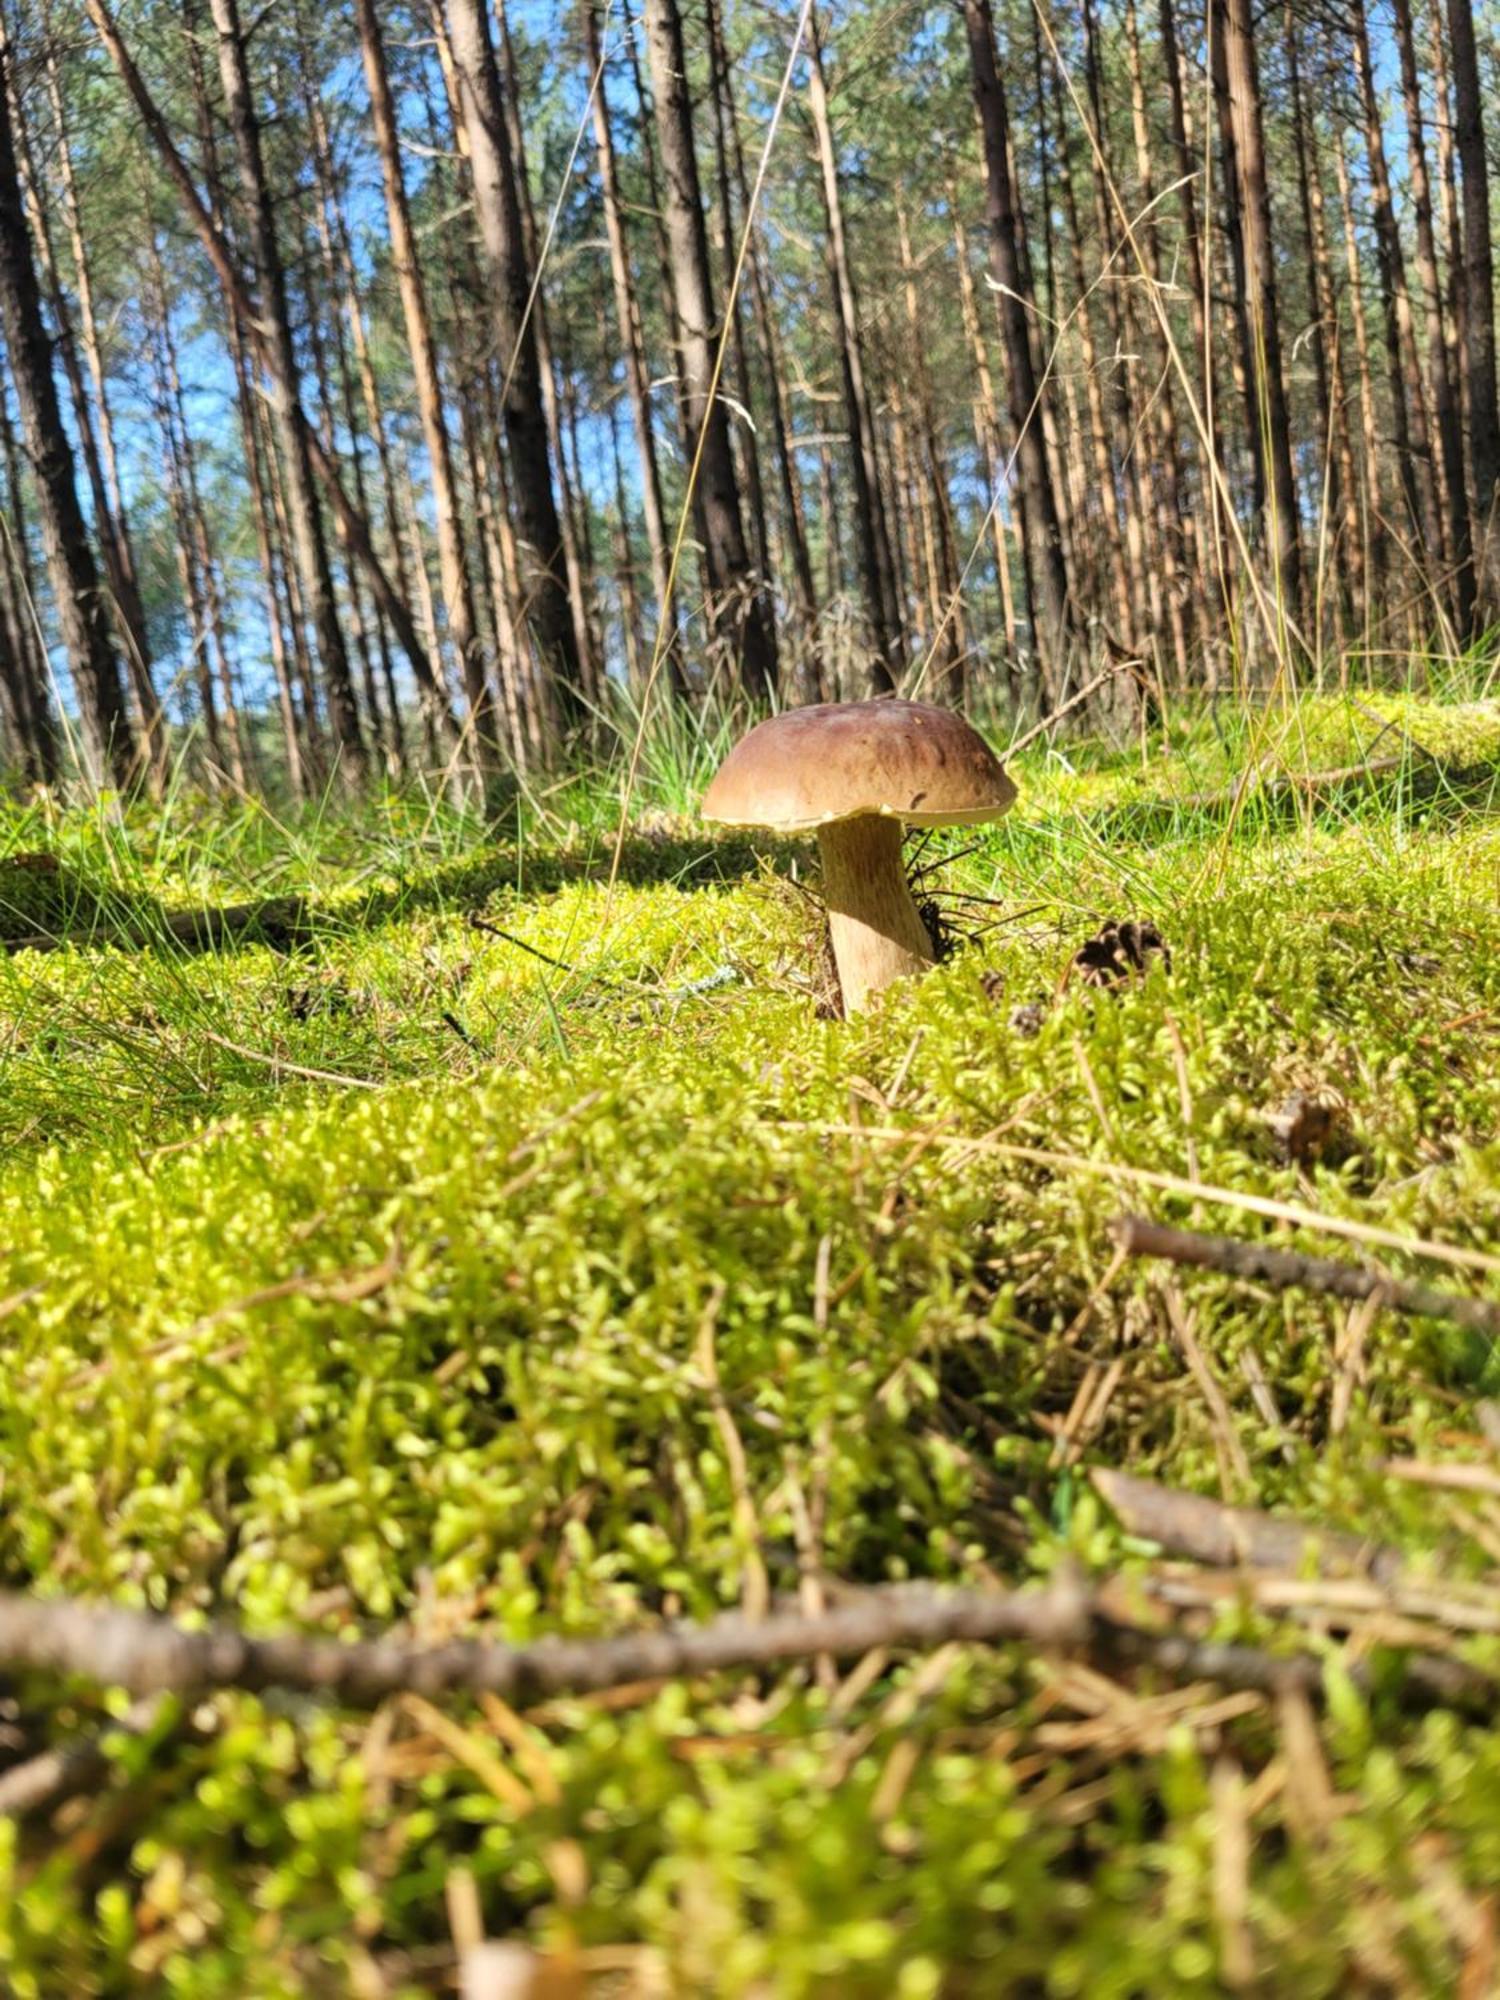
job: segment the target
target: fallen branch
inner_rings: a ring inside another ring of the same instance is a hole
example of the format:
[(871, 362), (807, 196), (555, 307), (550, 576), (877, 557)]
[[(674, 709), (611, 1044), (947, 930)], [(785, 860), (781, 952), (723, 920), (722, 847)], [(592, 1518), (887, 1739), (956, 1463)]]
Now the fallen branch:
[(1235, 1507), (1101, 1466), (1090, 1473), (1091, 1481), (1128, 1533), (1153, 1542), (1169, 1554), (1212, 1565), (1306, 1574), (1309, 1566), (1317, 1576), (1365, 1575), (1385, 1584), (1395, 1581), (1405, 1564), (1396, 1549), (1303, 1521), (1279, 1518), (1257, 1509)]
[[(258, 1639), (226, 1625), (191, 1631), (158, 1614), (0, 1592), (0, 1666), (82, 1677), (140, 1695), (281, 1688), (369, 1709), (402, 1692), (426, 1697), (490, 1693), (517, 1707), (559, 1697), (818, 1658), (857, 1658), (882, 1649), (1018, 1643), (1045, 1651), (1076, 1653), (1107, 1666), (1144, 1666), (1173, 1678), (1210, 1680), (1269, 1694), (1295, 1688), (1315, 1696), (1322, 1685), (1323, 1661), (1309, 1651), (1280, 1655), (1247, 1645), (1209, 1641), (1137, 1620), (1137, 1609), (1151, 1607), (1149, 1579), (1106, 1579), (1092, 1587), (1073, 1574), (1059, 1574), (1040, 1590), (945, 1590), (926, 1585), (879, 1586), (814, 1616), (782, 1610), (760, 1620), (733, 1614), (699, 1625), (665, 1626), (598, 1639), (546, 1638), (523, 1648), (470, 1640), (427, 1646), (392, 1637), (345, 1643), (293, 1633)], [(1461, 1702), (1492, 1714), (1500, 1691), (1495, 1678), (1452, 1658), (1412, 1651), (1402, 1658), (1407, 1685), (1426, 1702)], [(1363, 1661), (1347, 1668), (1358, 1681), (1367, 1677)]]
[(590, 1693), (638, 1681), (693, 1678), (731, 1668), (767, 1666), (821, 1654), (848, 1658), (881, 1647), (1021, 1641), (1045, 1647), (1069, 1647), (1087, 1641), (1096, 1609), (1092, 1594), (1068, 1580), (1042, 1591), (948, 1591), (905, 1585), (866, 1593), (813, 1619), (788, 1612), (753, 1621), (735, 1614), (700, 1625), (662, 1626), (590, 1641), (549, 1637), (522, 1648), (470, 1640), (427, 1646), (391, 1637), (347, 1643), (290, 1633), (258, 1639), (226, 1625), (191, 1631), (155, 1613), (0, 1592), (0, 1665), (80, 1676), (138, 1694), (277, 1687), (330, 1697), (354, 1707), (374, 1707), (397, 1693), (416, 1693), (430, 1700), (457, 1693), (491, 1692), (514, 1707), (567, 1694)]
[(1207, 1269), (1285, 1289), (1295, 1288), (1352, 1300), (1375, 1299), (1396, 1312), (1448, 1321), (1491, 1338), (1500, 1338), (1500, 1304), (1456, 1294), (1336, 1260), (1319, 1258), (1244, 1240), (1177, 1229), (1129, 1214), (1112, 1225), (1114, 1239), (1126, 1255), (1164, 1259), (1177, 1264)]

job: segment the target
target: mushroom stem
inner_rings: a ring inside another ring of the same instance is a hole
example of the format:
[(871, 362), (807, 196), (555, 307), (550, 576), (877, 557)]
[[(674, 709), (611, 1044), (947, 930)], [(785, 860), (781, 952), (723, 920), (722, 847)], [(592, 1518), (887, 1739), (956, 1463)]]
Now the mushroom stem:
[(872, 996), (900, 977), (923, 974), (934, 962), (933, 944), (911, 895), (901, 860), (902, 825), (895, 817), (867, 814), (828, 824), (820, 830), (823, 883), (831, 935), (846, 1014), (862, 1011)]

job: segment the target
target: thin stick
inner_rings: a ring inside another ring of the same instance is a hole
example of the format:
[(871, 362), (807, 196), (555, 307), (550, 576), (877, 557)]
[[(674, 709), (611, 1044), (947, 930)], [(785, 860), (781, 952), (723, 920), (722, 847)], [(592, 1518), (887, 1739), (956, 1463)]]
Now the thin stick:
[(331, 1084), (378, 1090), (383, 1087), (378, 1081), (342, 1073), (336, 1073), (297, 1064), (286, 1059), (247, 1047), (208, 1029), (202, 1029), (205, 1039), (224, 1049), (245, 1059), (268, 1066), (275, 1072), (283, 1072), (297, 1077)]
[[(972, 1137), (948, 1133), (933, 1139), (938, 1146), (1009, 1159), (1088, 1177), (1122, 1180), (1158, 1191), (1235, 1208), (1297, 1226), (1460, 1267), (1500, 1274), (1500, 1257), (1484, 1251), (1417, 1238), (1303, 1206), (1163, 1172), (1049, 1149), (1018, 1145), (985, 1133)], [(834, 1121), (765, 1120), (780, 1129), (892, 1142), (908, 1142), (920, 1134), (911, 1127), (852, 1126)]]
[[(937, 1649), (955, 1643), (994, 1645), (1017, 1643), (1048, 1651), (1074, 1651), (1112, 1665), (1147, 1666), (1181, 1680), (1208, 1680), (1274, 1694), (1293, 1687), (1316, 1697), (1323, 1687), (1324, 1660), (1311, 1652), (1277, 1655), (1247, 1645), (1207, 1641), (1137, 1622), (1116, 1608), (1136, 1593), (1105, 1580), (1093, 1587), (1064, 1571), (1037, 1590), (952, 1590), (905, 1584), (872, 1588), (816, 1617), (782, 1611), (755, 1622), (737, 1613), (704, 1624), (655, 1627), (590, 1641), (551, 1637), (521, 1648), (470, 1640), (427, 1645), (390, 1637), (347, 1643), (292, 1633), (256, 1639), (229, 1625), (189, 1630), (162, 1616), (116, 1607), (0, 1592), (0, 1665), (80, 1677), (140, 1694), (279, 1687), (370, 1709), (403, 1692), (432, 1700), (455, 1694), (495, 1694), (514, 1706), (649, 1682), (694, 1679), (729, 1670), (761, 1669), (814, 1657), (859, 1658), (879, 1648)], [(1407, 1687), (1424, 1701), (1464, 1703), (1493, 1714), (1500, 1692), (1496, 1677), (1449, 1657), (1417, 1651), (1404, 1656)], [(1351, 1660), (1348, 1671), (1362, 1685), (1369, 1680), (1365, 1663)], [(1168, 1578), (1156, 1592), (1158, 1607), (1173, 1600)], [(1442, 1624), (1441, 1605), (1423, 1612)]]
[(1238, 1239), (1172, 1228), (1135, 1214), (1114, 1222), (1110, 1233), (1128, 1256), (1159, 1258), (1181, 1265), (1207, 1269), (1285, 1289), (1295, 1288), (1352, 1300), (1372, 1300), (1409, 1315), (1445, 1320), (1492, 1338), (1500, 1337), (1500, 1304), (1462, 1296), (1336, 1260), (1318, 1258)]
[(1397, 1550), (1306, 1521), (1277, 1517), (1256, 1509), (1228, 1506), (1208, 1498), (1137, 1477), (1106, 1466), (1090, 1471), (1091, 1482), (1129, 1533), (1157, 1544), (1165, 1553), (1216, 1566), (1260, 1569), (1304, 1574), (1310, 1557), (1317, 1575), (1367, 1575), (1382, 1583), (1394, 1582), (1405, 1564)]

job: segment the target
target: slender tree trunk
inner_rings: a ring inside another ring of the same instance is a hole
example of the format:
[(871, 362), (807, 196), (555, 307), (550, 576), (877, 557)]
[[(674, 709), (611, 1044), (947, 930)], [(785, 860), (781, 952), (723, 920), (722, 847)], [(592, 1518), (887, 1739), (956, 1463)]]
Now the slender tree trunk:
[(1333, 296), (1316, 129), (1305, 100), (1300, 63), (1300, 26), (1289, 0), (1283, 15), (1299, 195), (1307, 254), (1311, 346), (1317, 382), (1320, 448), (1327, 456), (1327, 506), (1338, 526), (1332, 537), (1333, 562), (1346, 623), (1352, 620), (1362, 590), (1363, 545), (1344, 386), (1339, 321)]
[[(1147, 544), (1148, 518), (1134, 413), (1138, 401), (1133, 385), (1132, 340), (1127, 329), (1125, 292), (1119, 282), (1107, 282), (1101, 289), (1112, 356), (1108, 372), (1108, 401), (1113, 440), (1113, 455), (1122, 491), (1125, 564), (1130, 612), (1120, 635), (1132, 653), (1144, 647), (1156, 624), (1148, 608), (1149, 590)], [(1096, 144), (1089, 149), (1090, 177), (1094, 200), (1094, 226), (1102, 264), (1109, 271), (1118, 264), (1115, 221), (1109, 195), (1108, 127), (1104, 111), (1093, 0), (1082, 0), (1084, 74)]]
[[(259, 406), (241, 324), (231, 300), (225, 333), (235, 382), (236, 406), (262, 585), (262, 599), (277, 690), (288, 782), (294, 798), (306, 798), (312, 789), (312, 773), (320, 761), (315, 705), (304, 718), (298, 709), (294, 672), (299, 686), (310, 687), (312, 676), (300, 625), (283, 617), (277, 542), (264, 465)], [(229, 226), (217, 193), (221, 181), (215, 125), (196, 30), (196, 17), (189, 13), (187, 46), (189, 75), (204, 169), (212, 200), (211, 225), (222, 234)], [(154, 244), (155, 223), (147, 199), (145, 224)], [(294, 633), (295, 653), (289, 657), (286, 636), (289, 629)]]
[[(1056, 164), (1073, 285), (1079, 303), (1075, 317), (1088, 414), (1087, 437), (1093, 475), (1094, 509), (1075, 507), (1074, 575), (1087, 566), (1093, 570), (1091, 604), (1096, 611), (1108, 610), (1120, 638), (1129, 645), (1133, 626), (1133, 605), (1119, 512), (1119, 482), (1112, 458), (1104, 403), (1103, 378), (1095, 335), (1088, 278), (1083, 257), (1084, 234), (1078, 207), (1062, 81), (1053, 71), (1058, 141)], [(1096, 517), (1104, 548), (1088, 553), (1079, 545), (1086, 522)]]
[(179, 574), (188, 611), (206, 729), (215, 761), (242, 793), (247, 783), (247, 763), (223, 629), (224, 615), (187, 419), (176, 340), (171, 321), (171, 302), (153, 221), (148, 213), (146, 220), (149, 306), (155, 323), (152, 356), (157, 392), (157, 419), (163, 433), (168, 491), (176, 529)]
[(1468, 428), (1474, 485), (1478, 615), (1490, 622), (1500, 615), (1500, 400), (1497, 396), (1496, 338), (1493, 253), (1486, 140), (1471, 0), (1446, 0), (1451, 45), (1457, 149), (1462, 172), (1462, 184)]
[(874, 649), (872, 677), (877, 692), (894, 689), (901, 664), (902, 622), (894, 558), (879, 477), (875, 428), (866, 382), (857, 301), (844, 230), (835, 152), (825, 86), (821, 46), (815, 15), (810, 20), (808, 100), (819, 155), (824, 212), (827, 229), (826, 255), (835, 295), (846, 413), (850, 437), (855, 527), (863, 575), (865, 603)]
[(1264, 440), (1269, 477), (1267, 543), (1274, 556), (1278, 585), (1294, 617), (1300, 612), (1302, 589), (1300, 507), (1293, 464), (1277, 302), (1271, 209), (1266, 168), (1262, 106), (1249, 0), (1217, 0), (1235, 145), (1239, 214), (1247, 282), (1246, 311), (1252, 352), (1254, 396), (1248, 412), (1250, 424)]
[(461, 111), (467, 137), (479, 231), (488, 265), (499, 356), (505, 379), (503, 414), (515, 503), (523, 597), (535, 639), (565, 724), (575, 726), (584, 719), (582, 668), (569, 593), (566, 557), (554, 486), (535, 326), (527, 310), (533, 277), (526, 257), (515, 159), (484, 0), (448, 0), (447, 15)]
[[(103, 0), (84, 0), (85, 8), (142, 119), (161, 164), (176, 190), (225, 294), (226, 304), (273, 382), (279, 381), (277, 350), (222, 230), (200, 193)], [(410, 663), (424, 698), (452, 731), (447, 705), (407, 604), (394, 589), (375, 550), (369, 524), (348, 499), (335, 464), (323, 450), (297, 402), (294, 416), (316, 475), (348, 531), (351, 550), (365, 570), (377, 600)]]
[[(1206, 626), (1215, 614), (1214, 595), (1221, 606), (1228, 594), (1224, 567), (1219, 482), (1214, 470), (1223, 464), (1205, 271), (1205, 255), (1197, 192), (1200, 175), (1189, 136), (1182, 67), (1173, 0), (1159, 0), (1158, 18), (1162, 60), (1168, 87), (1169, 130), (1182, 224), (1185, 273), (1200, 386), (1200, 414), (1211, 463), (1203, 469), (1202, 500), (1197, 517), (1200, 527), (1199, 620)], [(1205, 171), (1212, 165), (1206, 155)]]
[(1423, 112), (1410, 0), (1394, 0), (1394, 19), (1400, 62), (1408, 152), (1411, 200), (1416, 227), (1417, 267), (1423, 295), (1429, 380), (1439, 449), (1437, 482), (1447, 531), (1447, 557), (1452, 566), (1452, 606), (1458, 632), (1466, 635), (1472, 627), (1475, 601), (1471, 526), (1466, 495), (1460, 399), (1450, 369), (1423, 124)]
[(968, 242), (954, 187), (950, 181), (945, 192), (953, 231), (963, 325), (974, 363), (978, 394), (975, 407), (975, 432), (985, 479), (988, 527), (992, 538), (1003, 629), (1008, 652), (1014, 657), (1018, 641), (1014, 591), (1009, 548), (1001, 506), (1005, 467), (1002, 435), (989, 358), (978, 311)]
[(667, 644), (674, 677), (680, 687), (677, 605), (650, 398), (650, 378), (646, 358), (642, 318), (634, 284), (622, 206), (602, 52), (597, 0), (583, 0), (582, 12), (586, 57), (591, 77), (597, 75), (592, 111), (620, 348), (624, 358), (640, 471), (641, 498), (658, 619)]
[(769, 579), (773, 573), (756, 416), (758, 403), (744, 332), (743, 297), (733, 287), (737, 256), (737, 229), (731, 178), (731, 128), (734, 116), (728, 81), (729, 62), (717, 0), (703, 0), (709, 55), (709, 96), (713, 114), (718, 227), (725, 294), (730, 303), (730, 328), (735, 384), (743, 415), (734, 431), (756, 566), (760, 575)]
[(19, 768), (27, 780), (48, 786), (59, 776), (61, 747), (43, 659), (34, 628), (34, 596), (26, 552), (27, 526), (20, 481), (19, 460), (4, 389), (0, 386), (0, 467), (4, 474), (4, 490), (0, 494), (0, 710), (11, 733)]
[[(79, 389), (74, 390), (82, 446), (92, 454), (96, 435), (103, 504), (96, 504), (98, 531), (118, 610), (125, 661), (135, 698), (149, 778), (156, 787), (165, 780), (167, 752), (164, 718), (152, 678), (152, 660), (131, 535), (120, 482), (112, 412), (99, 335), (90, 263), (81, 219), (71, 145), (71, 133), (59, 71), (56, 39), (48, 16), (43, 39), (44, 64), (55, 135), (58, 190), (72, 258), (78, 306), (78, 332), (93, 392), (93, 416)], [(67, 309), (59, 281), (57, 296), (60, 327)], [(38, 214), (42, 213), (41, 190), (37, 189)]]
[(209, 782), (218, 790), (229, 767), (209, 653), (208, 624), (196, 543), (185, 499), (180, 446), (180, 386), (174, 350), (169, 367), (167, 317), (170, 310), (158, 250), (153, 233), (147, 262), (148, 278), (143, 301), (154, 335), (150, 345), (154, 412), (162, 440), (162, 469), (173, 533), (174, 552), (187, 622), (192, 678), (198, 694), (200, 716), (209, 759)]
[(294, 345), (285, 277), (251, 88), (237, 0), (209, 0), (217, 37), (220, 76), (237, 158), (247, 231), (258, 282), (260, 320), (275, 362), (268, 376), (269, 402), (281, 458), (288, 516), (304, 607), (312, 625), (342, 772), (349, 782), (364, 776), (366, 753), (352, 676), (338, 615), (322, 515), (314, 488), (306, 419), (301, 408), (299, 365)]
[(727, 640), (738, 660), (743, 683), (753, 698), (764, 699), (775, 688), (777, 673), (776, 633), (765, 579), (757, 574), (749, 556), (722, 390), (713, 379), (720, 321), (715, 306), (687, 80), (682, 25), (675, 0), (647, 0), (644, 9), (657, 131), (666, 178), (665, 209), (689, 437), (689, 465), (698, 460), (698, 501), (710, 593), (709, 622), (715, 637)]
[(355, 12), (384, 190), (387, 223), (429, 472), (436, 520), (439, 566), (447, 629), (459, 661), (476, 749), (485, 770), (496, 767), (498, 752), (486, 669), (476, 625), (473, 592), (460, 521), (435, 343), (411, 219), (401, 160), (397, 120), (375, 0), (355, 0)]
[[(1436, 107), (1435, 125), (1439, 171), (1439, 192), (1446, 271), (1444, 307), (1449, 373), (1457, 391), (1466, 437), (1468, 416), (1464, 356), (1466, 352), (1466, 324), (1463, 244), (1460, 226), (1456, 169), (1455, 124), (1443, 14), (1442, 0), (1428, 0), (1426, 7), (1427, 42)], [(1473, 527), (1472, 478), (1469, 482), (1471, 533)]]
[(918, 494), (929, 502), (930, 516), (924, 526), (928, 549), (929, 592), (933, 624), (932, 647), (938, 685), (945, 697), (959, 706), (963, 702), (966, 644), (959, 564), (948, 472), (940, 442), (933, 385), (925, 350), (925, 338), (918, 296), (917, 274), (904, 200), (897, 196), (896, 210), (908, 344), (907, 358), (914, 389), (923, 463), (918, 472)]
[(1443, 523), (1437, 503), (1430, 438), (1402, 247), (1390, 185), (1363, 0), (1351, 0), (1353, 45), (1365, 134), (1379, 269), (1385, 316), (1387, 353), (1398, 460), (1410, 516), (1407, 532), (1441, 564), (1443, 547)]
[(1359, 393), (1368, 534), (1369, 602), (1378, 601), (1387, 570), (1388, 540), (1382, 489), (1380, 448), (1375, 403), (1369, 332), (1349, 175), (1342, 132), (1334, 132), (1332, 148), (1342, 216), (1346, 279), (1349, 299)]
[(1007, 106), (997, 62), (990, 0), (963, 0), (987, 177), (990, 262), (1000, 297), (1000, 310), (1008, 361), (1007, 384), (1042, 624), (1039, 650), (1052, 704), (1057, 706), (1071, 694), (1076, 634), (1056, 491), (1039, 420), (1040, 390), (1031, 350), (1029, 318), (1030, 296), (1023, 276), (1010, 164)]
[(0, 312), (8, 364), (19, 406), (26, 451), (36, 491), (44, 545), (58, 622), (82, 715), (86, 750), (97, 777), (128, 786), (137, 768), (118, 660), (109, 631), (109, 615), (79, 502), (73, 453), (63, 424), (52, 373), (50, 347), (42, 316), (40, 289), (27, 227), (10, 114), (10, 52), (0, 37)]
[[(1170, 632), (1174, 667), (1180, 685), (1187, 681), (1189, 639), (1187, 616), (1196, 564), (1193, 531), (1188, 525), (1197, 515), (1188, 502), (1171, 361), (1153, 321), (1147, 338), (1158, 383), (1149, 401), (1157, 438), (1155, 457), (1161, 488), (1156, 533), (1167, 558), (1166, 575), (1161, 579)], [(1144, 77), (1135, 0), (1125, 0), (1126, 49), (1131, 89), (1132, 130), (1138, 186), (1137, 199), (1143, 214), (1141, 232), (1150, 282), (1161, 286), (1164, 276), (1157, 219), (1154, 169), (1151, 150)]]
[[(817, 599), (802, 507), (800, 482), (792, 442), (794, 432), (783, 354), (772, 303), (762, 242), (758, 230), (751, 241), (748, 263), (755, 328), (763, 365), (771, 383), (770, 414), (783, 506), (783, 532), (786, 552), (790, 554), (794, 603), (810, 640), (817, 622)], [(750, 187), (735, 107), (732, 68), (726, 61), (719, 70), (740, 215), (750, 217)]]
[[(564, 443), (559, 378), (546, 294), (538, 285), (531, 304), (550, 453), (555, 467), (569, 605), (573, 622), (581, 685), (595, 708), (602, 696), (601, 667), (587, 604), (588, 561), (581, 546), (586, 536), (585, 505), (570, 471)], [(522, 97), (504, 0), (489, 0), (500, 32), (501, 104), (509, 129), (520, 210), (521, 237), (527, 269), (533, 274), (539, 269), (540, 247), (531, 197), (521, 107)]]

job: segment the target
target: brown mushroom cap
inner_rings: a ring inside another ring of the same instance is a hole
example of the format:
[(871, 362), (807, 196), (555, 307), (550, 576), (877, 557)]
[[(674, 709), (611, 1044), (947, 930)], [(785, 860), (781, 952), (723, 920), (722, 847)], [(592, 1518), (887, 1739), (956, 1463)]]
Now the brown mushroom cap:
[(1017, 790), (984, 740), (957, 713), (931, 704), (889, 699), (814, 705), (786, 711), (755, 726), (729, 754), (702, 798), (702, 817), (718, 823), (796, 832), (863, 815), (883, 815), (917, 827), (974, 824), (999, 818), (1013, 804)]

